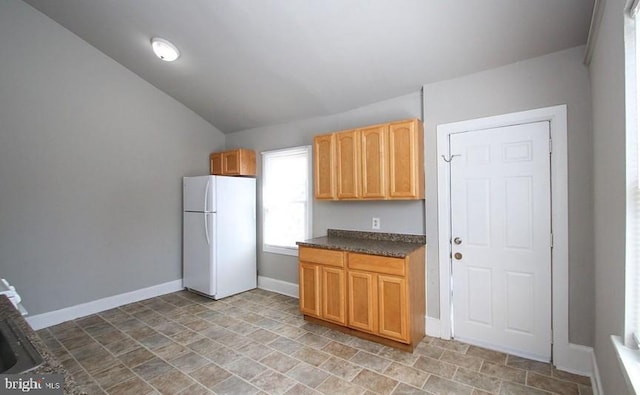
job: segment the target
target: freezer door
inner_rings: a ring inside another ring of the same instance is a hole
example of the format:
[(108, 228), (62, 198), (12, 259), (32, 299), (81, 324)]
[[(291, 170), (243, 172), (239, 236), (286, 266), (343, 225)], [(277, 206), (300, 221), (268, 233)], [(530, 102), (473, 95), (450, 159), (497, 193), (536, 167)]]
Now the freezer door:
[(209, 213), (183, 212), (183, 283), (184, 287), (212, 296), (216, 295), (216, 263), (215, 254), (216, 244), (214, 235), (216, 227), (216, 213)]
[(183, 210), (186, 212), (216, 212), (216, 176), (198, 176), (196, 177), (183, 177)]

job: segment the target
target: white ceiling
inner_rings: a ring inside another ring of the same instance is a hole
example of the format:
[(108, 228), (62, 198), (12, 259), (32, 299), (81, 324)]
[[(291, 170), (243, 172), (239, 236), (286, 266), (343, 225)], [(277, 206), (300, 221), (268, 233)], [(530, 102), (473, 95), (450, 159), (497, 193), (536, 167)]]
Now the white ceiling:
[[(424, 84), (495, 67), (586, 43), (593, 0), (207, 0), (24, 0), (112, 58), (187, 106), (225, 133), (343, 111), (416, 91)], [(167, 63), (155, 58), (150, 49), (150, 37), (165, 37), (177, 46), (183, 55), (175, 62)]]

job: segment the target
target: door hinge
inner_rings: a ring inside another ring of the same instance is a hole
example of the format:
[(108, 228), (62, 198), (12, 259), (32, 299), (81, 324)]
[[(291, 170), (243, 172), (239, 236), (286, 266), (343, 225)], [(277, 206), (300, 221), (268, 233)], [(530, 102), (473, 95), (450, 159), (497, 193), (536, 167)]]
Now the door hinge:
[(550, 235), (551, 248), (555, 247), (554, 246), (554, 237), (552, 232)]
[(552, 140), (553, 139), (549, 138), (549, 152), (551, 155), (552, 151)]

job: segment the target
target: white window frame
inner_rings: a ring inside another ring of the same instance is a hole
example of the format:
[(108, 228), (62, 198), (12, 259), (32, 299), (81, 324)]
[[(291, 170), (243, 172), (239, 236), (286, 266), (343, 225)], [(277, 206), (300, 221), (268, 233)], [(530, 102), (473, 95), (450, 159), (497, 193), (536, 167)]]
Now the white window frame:
[(264, 232), (266, 231), (265, 224), (265, 192), (268, 181), (268, 177), (266, 170), (265, 162), (269, 156), (284, 156), (303, 153), (307, 155), (307, 162), (308, 170), (306, 186), (307, 193), (305, 234), (303, 239), (307, 239), (311, 237), (312, 229), (312, 205), (313, 201), (312, 180), (312, 156), (311, 145), (281, 149), (262, 152), (262, 218), (262, 244), (263, 252), (294, 256), (298, 256), (298, 246), (290, 247), (265, 244)]
[(640, 334), (640, 231), (638, 227), (640, 223), (640, 180), (638, 144), (638, 131), (640, 112), (638, 108), (639, 102), (638, 98), (640, 82), (640, 74), (637, 69), (640, 65), (640, 54), (638, 44), (640, 40), (640, 16), (637, 12), (640, 8), (640, 2), (636, 0), (632, 2), (629, 12), (629, 17), (625, 16), (625, 40), (626, 44), (625, 69), (626, 134), (625, 139), (626, 153), (626, 232), (625, 243), (626, 247), (625, 278), (625, 324), (624, 343), (628, 346), (638, 349)]
[(624, 333), (620, 336), (611, 336), (628, 388), (636, 393), (640, 393), (640, 352), (639, 348), (640, 324), (640, 236), (638, 228), (640, 221), (640, 177), (639, 160), (638, 129), (640, 122), (640, 101), (638, 97), (640, 93), (640, 74), (637, 69), (640, 65), (640, 17), (638, 13), (640, 9), (640, 1), (634, 0), (625, 14), (624, 19), (625, 49), (625, 102), (626, 182), (625, 278), (625, 316)]

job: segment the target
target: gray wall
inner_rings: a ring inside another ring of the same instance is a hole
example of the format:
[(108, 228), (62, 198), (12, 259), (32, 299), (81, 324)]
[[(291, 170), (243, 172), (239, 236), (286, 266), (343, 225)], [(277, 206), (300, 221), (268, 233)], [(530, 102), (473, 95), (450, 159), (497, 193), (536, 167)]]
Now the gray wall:
[(570, 342), (580, 344), (593, 345), (593, 300), (592, 195), (591, 169), (592, 165), (592, 137), (590, 88), (587, 68), (583, 65), (584, 47), (578, 47), (452, 80), (424, 85), (426, 168), (426, 213), (426, 227), (429, 244), (427, 260), (428, 296), (428, 311), (430, 316), (439, 317), (437, 198), (436, 126), (441, 124), (562, 104), (567, 104), (568, 128), (569, 213), (569, 263), (570, 315), (569, 320)]
[[(578, 47), (552, 54), (452, 80), (445, 81), (424, 86), (426, 204), (425, 221), (421, 223), (416, 216), (425, 209), (420, 202), (326, 202), (314, 201), (314, 236), (324, 235), (328, 227), (369, 230), (372, 215), (381, 217), (383, 231), (413, 233), (426, 231), (428, 248), (427, 267), (427, 293), (428, 315), (439, 318), (436, 144), (436, 126), (441, 124), (567, 103), (568, 110), (569, 202), (570, 307), (569, 330), (571, 343), (593, 345), (593, 289), (594, 285), (592, 235), (593, 208), (591, 171), (592, 161), (591, 104), (588, 71), (582, 62), (585, 47)], [(420, 95), (416, 93), (333, 116), (304, 120), (288, 124), (249, 130), (227, 135), (227, 147), (248, 147), (259, 151), (310, 144), (314, 135), (326, 132), (407, 117), (420, 117)], [(259, 271), (261, 275), (290, 282), (297, 283), (296, 257), (261, 252), (259, 256)]]
[[(54, 22), (18, 0), (0, 2), (0, 252), (0, 275), (11, 280), (19, 289), (29, 310), (36, 314), (181, 278), (181, 176), (207, 173), (207, 153), (225, 146), (225, 137), (211, 125)], [(591, 81), (594, 87), (594, 131), (591, 135), (589, 79), (582, 62), (583, 48), (576, 48), (485, 72), (425, 86), (425, 118), (427, 191), (426, 212), (424, 202), (314, 202), (313, 236), (325, 235), (327, 227), (369, 230), (372, 216), (381, 217), (383, 231), (428, 235), (428, 315), (438, 318), (437, 227), (435, 128), (438, 124), (567, 103), (569, 116), (570, 334), (572, 343), (594, 345), (593, 323), (594, 287), (592, 232), (592, 186), (595, 191), (596, 353), (606, 387), (615, 390), (619, 373), (607, 335), (621, 332), (623, 311), (624, 163), (619, 153), (624, 151), (621, 15), (614, 15), (609, 4), (591, 70)], [(313, 135), (379, 122), (421, 116), (420, 94), (416, 93), (339, 114), (228, 134), (225, 147), (246, 147), (261, 151), (311, 144)], [(297, 284), (296, 257), (259, 253), (259, 274)], [(592, 165), (595, 177), (594, 186), (591, 180)]]
[(37, 314), (181, 278), (181, 176), (208, 173), (208, 152), (224, 147), (224, 135), (192, 112), (25, 3), (17, 0), (3, 0), (0, 4), (0, 273), (16, 285), (29, 312)]
[[(244, 147), (253, 149), (257, 152), (312, 144), (313, 136), (322, 133), (389, 121), (417, 117), (421, 117), (421, 102), (419, 92), (335, 115), (302, 120), (286, 124), (247, 130), (227, 135), (227, 148)], [(372, 217), (379, 217), (381, 221), (381, 231), (386, 232), (417, 234), (425, 234), (424, 201), (333, 202), (313, 201), (313, 236), (325, 236), (327, 228), (359, 230), (370, 230)], [(261, 252), (262, 234), (262, 221), (258, 215), (258, 266), (260, 275), (298, 284), (297, 257)], [(260, 155), (258, 155), (258, 175), (261, 170)], [(258, 194), (260, 194), (260, 180), (258, 176)], [(261, 212), (260, 202), (257, 213)]]
[(625, 116), (624, 47), (623, 16), (626, 0), (611, 0), (602, 3), (605, 7), (590, 66), (590, 72), (593, 101), (593, 124), (594, 146), (593, 154), (594, 198), (595, 296), (595, 341), (594, 348), (605, 394), (622, 394), (628, 391), (625, 385), (614, 349), (610, 339), (610, 335), (622, 335), (624, 327), (625, 263), (625, 171)]

